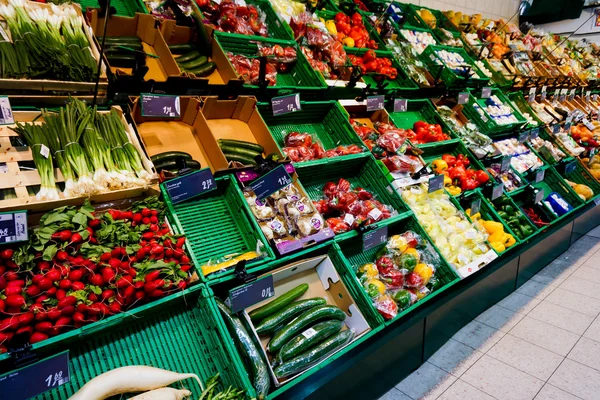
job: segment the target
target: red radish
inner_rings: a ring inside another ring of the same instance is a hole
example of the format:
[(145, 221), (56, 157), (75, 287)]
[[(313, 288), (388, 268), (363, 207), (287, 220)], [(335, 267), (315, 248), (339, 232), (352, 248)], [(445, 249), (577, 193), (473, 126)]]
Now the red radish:
[(70, 305), (73, 306), (77, 301), (76, 297), (74, 296), (67, 296), (58, 302), (57, 307), (60, 309)]
[(122, 307), (121, 306), (117, 301), (113, 301), (108, 307), (110, 311), (110, 312), (115, 314), (120, 312)]
[(98, 297), (95, 293), (91, 292), (90, 294), (89, 292), (87, 299), (90, 301), (94, 302), (98, 301)]
[(13, 261), (11, 260), (6, 260), (5, 262), (7, 267), (14, 269), (18, 269), (19, 267), (20, 266)]
[(28, 312), (21, 314), (19, 317), (19, 325), (22, 326), (30, 325), (34, 320), (35, 316), (33, 312)]
[(142, 219), (142, 223), (145, 225), (149, 225), (150, 223), (150, 219), (149, 217), (145, 217)]
[(34, 332), (31, 336), (29, 340), (30, 343), (33, 344), (48, 339), (48, 335), (45, 334), (40, 332)]
[(125, 211), (120, 213), (122, 214), (120, 215), (121, 219), (132, 219), (133, 217), (133, 212), (131, 211)]
[(153, 224), (158, 224), (158, 218), (155, 216), (151, 216), (150, 218), (150, 222)]
[(83, 271), (81, 270), (71, 270), (68, 276), (69, 281), (77, 282), (81, 280), (83, 276)]
[(25, 286), (25, 280), (21, 279), (17, 279), (19, 280), (14, 280), (7, 283), (7, 287), (21, 287), (21, 288)]
[(20, 295), (22, 291), (22, 288), (18, 286), (8, 286), (5, 290), (5, 295), (9, 296), (16, 295)]
[(119, 259), (115, 258), (111, 258), (108, 262), (109, 266), (115, 269), (119, 268), (121, 261)]
[(55, 258), (60, 261), (67, 261), (68, 257), (68, 253), (65, 251), (61, 250), (56, 253)]
[(157, 270), (156, 270), (149, 273), (145, 276), (145, 282), (151, 282), (155, 280), (159, 277), (161, 271)]
[(4, 333), (0, 333), (0, 344), (1, 344), (8, 341), (8, 335)]
[(135, 292), (135, 297), (137, 302), (138, 301), (144, 299), (146, 297), (146, 293), (143, 291), (139, 290)]
[(75, 256), (71, 262), (71, 264), (74, 266), (80, 266), (84, 265), (85, 261), (85, 259), (81, 256)]
[(135, 288), (132, 286), (128, 286), (125, 290), (123, 294), (125, 298), (128, 298), (134, 295), (135, 291)]
[(35, 297), (41, 294), (41, 290), (38, 286), (34, 285), (30, 285), (26, 290), (26, 294), (30, 297)]
[(50, 295), (48, 296), (55, 296), (58, 290), (58, 288), (56, 287), (52, 287), (50, 288), (46, 291), (46, 294)]
[(111, 268), (107, 267), (101, 270), (102, 277), (104, 281), (108, 283), (109, 282), (113, 281), (115, 277), (115, 273)]
[(70, 316), (74, 313), (76, 309), (75, 306), (72, 305), (68, 305), (61, 309), (61, 316)]
[(25, 305), (25, 300), (23, 296), (18, 294), (14, 294), (12, 295), (8, 295), (5, 300), (5, 302), (6, 306), (19, 308)]
[(122, 271), (127, 272), (129, 270), (130, 266), (129, 262), (127, 261), (122, 261), (117, 268), (121, 270)]
[(157, 232), (159, 229), (158, 225), (154, 224), (151, 224), (149, 228), (151, 232)]
[(137, 251), (136, 256), (137, 261), (141, 261), (145, 258), (146, 252), (145, 254), (144, 248), (142, 248)]
[(149, 282), (145, 283), (144, 287), (144, 291), (148, 294), (152, 293), (155, 290), (159, 287), (156, 281), (152, 281), (154, 282)]
[(152, 209), (151, 211), (151, 215), (156, 216), (158, 216), (158, 210)]
[(182, 249), (178, 248), (174, 250), (174, 257), (178, 259), (179, 259), (185, 255), (185, 253)]
[(59, 270), (55, 269), (51, 269), (51, 270), (47, 272), (46, 277), (53, 281), (54, 282), (59, 281), (61, 278), (61, 274)]
[(53, 326), (51, 322), (47, 321), (42, 321), (44, 322), (38, 322), (35, 326), (35, 330), (41, 332), (48, 332)]
[(159, 255), (163, 254), (164, 251), (164, 247), (160, 245), (156, 245), (152, 247), (151, 250), (150, 254), (155, 255)]
[(174, 251), (172, 249), (168, 248), (165, 251), (165, 256), (171, 258), (169, 257), (173, 257), (174, 253)]
[(178, 288), (182, 290), (184, 290), (187, 286), (187, 282), (182, 280), (183, 281), (180, 281), (177, 285)]
[(27, 334), (32, 335), (33, 331), (33, 327), (31, 326), (21, 326), (16, 332), (17, 335), (22, 335)]
[(89, 234), (88, 237), (93, 237), (94, 235), (94, 231), (91, 227), (87, 227), (89, 228), (86, 228), (86, 230), (88, 233)]
[(116, 285), (118, 289), (122, 289), (128, 287), (132, 287), (133, 289), (132, 282), (132, 277), (130, 276), (123, 276), (117, 281)]
[(104, 280), (102, 276), (103, 275), (97, 274), (92, 274), (89, 279), (89, 283), (95, 286), (103, 286), (104, 284)]
[(64, 279), (60, 281), (59, 284), (60, 289), (67, 290), (71, 289), (72, 283), (69, 279)]
[(103, 253), (100, 257), (100, 261), (107, 262), (112, 258), (112, 256), (111, 252), (106, 252), (108, 253)]
[(0, 258), (5, 259), (3, 260), (8, 260), (12, 259), (14, 252), (14, 250), (12, 249), (5, 249), (0, 252)]
[(93, 219), (89, 221), (88, 222), (88, 226), (94, 229), (99, 228), (101, 224), (101, 220), (99, 219)]
[(157, 290), (159, 289), (155, 290), (151, 293), (150, 292), (150, 297), (154, 298), (158, 298), (163, 296), (164, 294), (165, 293), (161, 290)]
[(167, 247), (172, 249), (174, 245), (173, 244), (172, 240), (169, 238), (168, 238), (163, 241), (163, 245), (167, 248)]
[(2, 276), (0, 276), (0, 290), (3, 290), (5, 287), (6, 289), (7, 283), (6, 279)]
[(13, 271), (7, 271), (4, 275), (5, 279), (10, 282), (10, 281), (14, 281), (19, 279), (19, 275), (17, 272)]
[(183, 248), (183, 247), (185, 243), (185, 237), (180, 237), (176, 239), (178, 240), (177, 241), (175, 247), (179, 249)]
[(44, 278), (45, 277), (41, 274), (37, 274), (33, 276), (32, 280), (33, 284), (34, 284), (38, 285)]
[(0, 299), (0, 312), (4, 312), (5, 310), (5, 303), (3, 299)]
[(82, 235), (78, 233), (74, 233), (71, 238), (70, 244), (77, 244), (82, 242), (83, 240)]
[(184, 255), (179, 259), (179, 262), (182, 264), (190, 264), (190, 260), (188, 256)]
[(51, 266), (50, 262), (42, 260), (38, 262), (38, 268), (43, 272), (51, 268)]
[(147, 240), (152, 240), (154, 237), (154, 233), (150, 232), (144, 232), (146, 233), (142, 234), (142, 239)]
[(142, 289), (144, 285), (144, 282), (140, 281), (138, 281), (134, 283), (134, 287), (137, 289)]
[(75, 291), (84, 290), (86, 286), (83, 282), (79, 281), (77, 282), (73, 282), (71, 288), (71, 290)]
[(130, 268), (128, 269), (128, 273), (131, 277), (135, 277), (137, 274), (136, 270), (134, 268)]
[(62, 230), (64, 231), (59, 231), (53, 234), (52, 234), (51, 238), (58, 241), (67, 242), (71, 239), (72, 235), (71, 231), (69, 230)]
[(72, 316), (74, 322), (79, 323), (84, 323), (85, 321), (85, 317), (83, 313), (79, 312), (75, 312)]
[(110, 209), (110, 210), (106, 211), (110, 214), (114, 221), (115, 220), (121, 219), (121, 211), (117, 210)]
[(145, 208), (143, 209), (142, 209), (141, 213), (143, 217), (150, 217), (152, 215), (152, 211), (150, 209), (146, 208)]
[(115, 292), (113, 290), (107, 289), (103, 291), (101, 295), (101, 300), (104, 301), (105, 301), (115, 296)]
[(180, 265), (180, 269), (184, 272), (188, 272), (191, 268), (191, 265)]
[(36, 298), (35, 303), (40, 305), (47, 299), (51, 297), (47, 294), (42, 294)]
[(65, 299), (63, 298), (67, 297), (66, 291), (62, 289), (58, 289), (56, 292), (55, 296), (59, 301)]
[(58, 319), (55, 324), (55, 327), (63, 327), (68, 325), (71, 323), (71, 319), (72, 318), (63, 316)]
[(54, 321), (58, 320), (61, 316), (61, 311), (56, 308), (49, 310), (47, 313), (48, 318), (52, 321)]

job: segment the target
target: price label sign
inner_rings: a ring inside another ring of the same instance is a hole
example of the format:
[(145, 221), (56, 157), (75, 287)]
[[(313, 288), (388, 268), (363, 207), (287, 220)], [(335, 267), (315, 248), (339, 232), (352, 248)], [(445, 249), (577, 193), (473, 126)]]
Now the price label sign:
[(489, 87), (485, 87), (483, 88), (482, 89), (481, 98), (489, 98), (491, 97), (492, 89)]
[(70, 381), (69, 360), (69, 352), (67, 351), (42, 360), (27, 366), (0, 376), (0, 393), (2, 393), (2, 398), (11, 399), (27, 399), (32, 398), (49, 390), (54, 389), (69, 382)]
[(569, 93), (569, 101), (573, 101), (574, 99), (576, 90), (575, 89), (571, 89), (571, 91)]
[(458, 104), (466, 104), (468, 101), (469, 97), (469, 93), (467, 92), (460, 92), (458, 96)]
[(568, 175), (575, 171), (577, 166), (577, 160), (576, 162), (575, 160), (570, 162), (565, 165), (565, 175)]
[(229, 297), (232, 311), (236, 313), (262, 301), (272, 297), (275, 295), (273, 279), (273, 275), (268, 275), (249, 283), (230, 290)]
[(504, 157), (501, 162), (501, 172), (504, 172), (509, 169), (509, 168), (511, 164), (511, 156), (506, 156), (508, 157)]
[(491, 199), (492, 201), (502, 196), (504, 187), (503, 183), (501, 183), (493, 187), (492, 192)]
[(518, 141), (521, 143), (522, 143), (526, 142), (529, 138), (530, 136), (530, 132), (528, 131), (524, 131), (526, 132), (521, 132), (518, 137)]
[(596, 206), (600, 204), (600, 197), (598, 197), (594, 199), (594, 203)]
[(585, 118), (582, 121), (587, 128), (591, 131), (594, 131), (595, 127), (590, 121)]
[(560, 92), (559, 102), (563, 103), (566, 99), (566, 97), (568, 90), (566, 89), (562, 89)]
[(24, 241), (28, 240), (27, 211), (21, 210), (23, 211), (16, 211), (12, 212), (0, 213), (0, 245), (4, 244)]
[(535, 128), (530, 131), (530, 137), (531, 139), (535, 139), (539, 137), (539, 128)]
[(284, 165), (281, 165), (249, 184), (257, 197), (262, 200), (292, 183), (292, 179), (286, 170)]
[(543, 85), (541, 91), (540, 98), (542, 102), (545, 101), (545, 100), (547, 96), (547, 86)]
[(432, 193), (442, 189), (444, 186), (444, 175), (437, 175), (429, 179), (428, 190), (429, 193)]
[(531, 89), (530, 87), (528, 100), (531, 104), (534, 100), (535, 101), (536, 92), (536, 88), (535, 87), (532, 87)]
[(394, 112), (405, 112), (407, 111), (408, 101), (405, 99), (395, 99), (394, 102)]
[(470, 210), (471, 215), (475, 215), (475, 214), (479, 213), (479, 212), (481, 208), (481, 199), (475, 199), (471, 204), (471, 208), (470, 206), (471, 212)]
[(586, 91), (585, 98), (586, 103), (589, 103), (590, 101), (591, 91)]
[(592, 101), (595, 102), (598, 100), (598, 94), (593, 94), (592, 97)]
[(173, 204), (177, 204), (218, 188), (217, 186), (210, 168), (206, 168), (167, 181), (161, 184), (166, 190)]
[(388, 238), (388, 226), (384, 226), (367, 232), (363, 235), (363, 251), (366, 251), (386, 242), (387, 242)]
[(289, 113), (296, 112), (301, 110), (300, 96), (299, 92), (295, 94), (277, 97), (274, 97), (271, 101), (272, 109), (274, 117), (275, 116), (283, 115)]
[(163, 117), (176, 118), (180, 117), (180, 100), (179, 96), (148, 94), (141, 94), (141, 115), (147, 117)]
[(385, 96), (383, 95), (379, 95), (377, 96), (370, 96), (366, 98), (367, 103), (366, 107), (368, 112), (373, 111), (384, 109), (385, 100)]
[(560, 125), (558, 124), (556, 124), (552, 126), (552, 130), (554, 134), (556, 134), (560, 132)]
[(538, 203), (544, 199), (544, 190), (543, 188), (539, 188), (535, 195), (534, 203)]
[(556, 89), (554, 93), (553, 100), (554, 102), (558, 101), (560, 90), (558, 89)]
[(8, 96), (0, 96), (0, 125), (7, 125), (14, 124), (14, 118), (10, 104)]
[(543, 181), (545, 176), (545, 170), (538, 170), (535, 175), (535, 183), (539, 183)]

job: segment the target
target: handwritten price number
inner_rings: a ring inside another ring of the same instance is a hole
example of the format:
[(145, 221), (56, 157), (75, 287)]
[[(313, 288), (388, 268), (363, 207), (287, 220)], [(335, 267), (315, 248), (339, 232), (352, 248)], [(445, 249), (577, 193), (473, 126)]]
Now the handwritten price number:
[(291, 184), (291, 179), (288, 178), (284, 176), (285, 177), (282, 177), (278, 178), (278, 181), (279, 185), (283, 186), (287, 186), (287, 185)]
[(206, 180), (202, 181), (202, 188), (203, 190), (207, 190), (214, 186), (214, 180), (210, 179), (208, 180)]
[(51, 387), (58, 386), (62, 385), (64, 382), (63, 376), (62, 378), (63, 373), (64, 372), (60, 371), (54, 374), (50, 374), (45, 380), (46, 384), (47, 382), (47, 387)]
[(269, 298), (273, 296), (272, 288), (270, 287), (266, 287), (268, 288), (262, 289), (261, 294), (262, 298)]
[(287, 104), (287, 110), (291, 112), (297, 111), (294, 104)]
[(9, 232), (8, 228), (4, 228), (6, 229), (0, 229), (0, 237), (2, 237), (9, 236)]

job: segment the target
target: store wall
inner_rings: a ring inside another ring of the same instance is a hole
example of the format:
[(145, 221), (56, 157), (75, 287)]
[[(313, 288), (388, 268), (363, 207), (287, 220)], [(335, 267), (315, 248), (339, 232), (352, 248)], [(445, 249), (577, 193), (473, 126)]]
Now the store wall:
[[(520, 3), (520, 0), (403, 0), (403, 2), (415, 4), (441, 10), (454, 10), (469, 14), (475, 14), (479, 13), (488, 18), (497, 19), (501, 18), (508, 19), (514, 16)], [(517, 16), (512, 20), (517, 22)]]
[[(574, 32), (572, 37), (578, 39), (585, 38), (594, 42), (600, 43), (600, 18), (598, 22), (594, 13), (596, 9), (600, 9), (600, 7), (592, 8), (584, 9), (581, 15), (578, 19), (571, 19), (545, 24), (535, 26), (547, 32), (551, 32), (561, 34), (570, 34)], [(596, 26), (597, 22), (599, 26)]]

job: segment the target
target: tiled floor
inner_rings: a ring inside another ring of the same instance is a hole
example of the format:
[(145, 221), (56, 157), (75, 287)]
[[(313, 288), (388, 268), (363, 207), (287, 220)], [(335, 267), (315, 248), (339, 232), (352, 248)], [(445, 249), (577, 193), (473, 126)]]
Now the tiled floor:
[(379, 400), (494, 400), (569, 400), (573, 399), (600, 400), (600, 226), (576, 242), (563, 254), (513, 293), (483, 313), (457, 333), (418, 370), (398, 384)]

